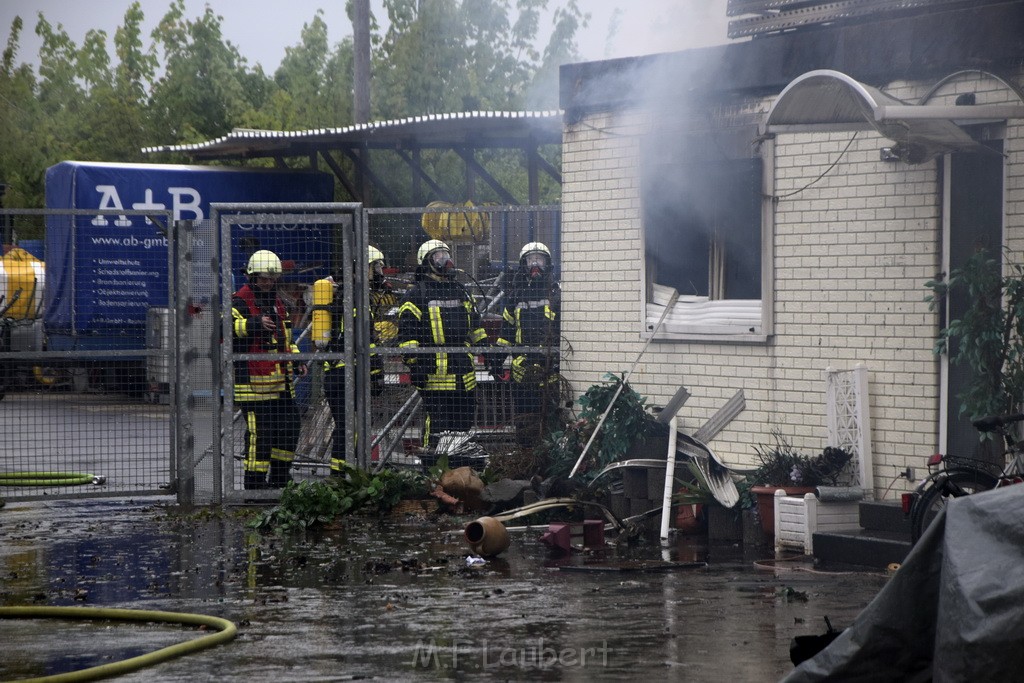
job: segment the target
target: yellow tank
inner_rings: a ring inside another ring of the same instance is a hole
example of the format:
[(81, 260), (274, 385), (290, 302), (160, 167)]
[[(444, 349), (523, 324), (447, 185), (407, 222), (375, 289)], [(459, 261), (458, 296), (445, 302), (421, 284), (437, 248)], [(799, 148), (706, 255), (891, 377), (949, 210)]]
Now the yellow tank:
[(333, 301), (334, 293), (334, 282), (330, 279), (323, 279), (315, 281), (312, 287), (313, 299), (311, 342), (321, 346), (327, 344), (331, 338), (331, 315), (329, 309)]
[(38, 318), (42, 311), (45, 276), (44, 264), (24, 249), (13, 247), (0, 261), (0, 294), (4, 297), (0, 305), (0, 309), (5, 317), (17, 320), (30, 320)]
[[(490, 218), (488, 212), (446, 211), (444, 212), (429, 212), (422, 215), (421, 224), (424, 230), (432, 239), (447, 240), (463, 240), (479, 242), (484, 240), (489, 236)], [(428, 203), (427, 208), (445, 208), (474, 207), (473, 202), (469, 201), (462, 205), (439, 201)]]

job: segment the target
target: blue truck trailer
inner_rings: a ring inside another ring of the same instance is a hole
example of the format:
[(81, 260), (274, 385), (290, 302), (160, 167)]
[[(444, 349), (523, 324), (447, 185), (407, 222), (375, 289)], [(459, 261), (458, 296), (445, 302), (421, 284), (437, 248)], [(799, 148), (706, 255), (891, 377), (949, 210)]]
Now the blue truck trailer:
[[(42, 318), (46, 351), (72, 352), (66, 365), (83, 370), (90, 388), (127, 388), (132, 393), (144, 393), (149, 386), (145, 356), (133, 357), (123, 352), (151, 348), (154, 313), (167, 313), (169, 305), (168, 261), (170, 248), (166, 227), (141, 215), (103, 214), (48, 214), (45, 237), (45, 279)], [(46, 169), (45, 202), (47, 209), (150, 211), (171, 212), (173, 220), (204, 220), (210, 218), (211, 204), (332, 202), (334, 177), (321, 172), (183, 165), (65, 161)], [(233, 227), (231, 253), (234, 272), (240, 273), (251, 253), (258, 249), (274, 249), (285, 263), (308, 264), (317, 261), (317, 269), (304, 268), (306, 279), (325, 276), (330, 264), (323, 263), (323, 242), (330, 242), (330, 226), (307, 226), (300, 239), (293, 231), (238, 225)], [(93, 353), (87, 360), (73, 361), (75, 351), (117, 351), (116, 358), (99, 358)]]
[[(147, 313), (150, 309), (168, 307), (168, 240), (159, 226), (142, 215), (99, 215), (51, 216), (47, 223), (45, 241), (46, 285), (43, 314), (48, 350), (145, 349)], [(310, 171), (288, 171), (187, 165), (137, 164), (67, 161), (51, 166), (45, 174), (46, 209), (76, 209), (172, 211), (174, 220), (202, 220), (210, 217), (210, 203), (332, 202), (333, 178), (328, 174)], [(256, 239), (240, 235), (232, 240), (232, 263), (243, 264), (253, 250), (260, 248), (275, 250), (282, 259), (303, 263), (312, 258), (318, 236), (310, 234), (306, 241), (265, 229)], [(327, 232), (327, 226), (311, 229)]]

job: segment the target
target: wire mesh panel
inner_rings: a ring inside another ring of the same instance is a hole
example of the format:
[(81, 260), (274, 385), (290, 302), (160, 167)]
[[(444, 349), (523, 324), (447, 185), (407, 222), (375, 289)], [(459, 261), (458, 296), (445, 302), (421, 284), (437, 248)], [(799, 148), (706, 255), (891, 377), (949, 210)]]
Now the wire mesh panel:
[[(517, 476), (531, 471), (532, 457), (563, 398), (558, 372), (560, 338), (558, 314), (559, 214), (557, 207), (477, 206), (434, 203), (425, 208), (366, 209), (370, 246), (383, 261), (381, 270), (367, 272), (373, 328), (371, 459), (374, 465), (430, 466), (445, 456), (450, 466), (470, 465), (481, 471), (486, 465), (499, 474)], [(539, 268), (531, 270), (519, 256), (528, 244), (543, 258)]]
[(365, 236), (359, 204), (292, 204), (215, 204), (212, 209), (220, 246), (217, 258), (219, 287), (215, 287), (218, 332), (225, 343), (219, 345), (213, 375), (225, 399), (216, 409), (213, 433), (221, 435), (219, 468), (213, 470), (214, 492), (223, 490), (229, 499), (274, 498), (289, 481), (343, 470), (346, 466), (367, 467), (366, 446), (356, 435), (366, 432), (368, 399), (369, 320), (358, 313), (367, 309), (365, 287), (354, 272), (365, 269)]
[[(425, 467), (447, 454), (450, 465), (470, 464), (482, 469), (499, 454), (507, 464), (529, 457), (562, 398), (558, 370), (558, 294), (556, 266), (558, 211), (549, 207), (436, 207), (429, 209), (363, 210), (356, 205), (214, 205), (211, 221), (182, 225), (178, 259), (183, 296), (178, 312), (181, 487), (191, 502), (274, 499), (288, 481), (344, 474), (346, 468)], [(432, 239), (441, 241), (452, 263), (433, 275), (425, 267), (421, 246)], [(533, 242), (545, 258), (533, 277), (519, 257), (524, 246)]]
[(106, 210), (3, 211), (18, 233), (46, 232), (42, 253), (32, 254), (16, 246), (4, 253), (0, 289), (0, 494), (7, 499), (165, 494), (173, 492), (170, 392), (172, 282), (168, 246), (175, 239), (171, 212)]

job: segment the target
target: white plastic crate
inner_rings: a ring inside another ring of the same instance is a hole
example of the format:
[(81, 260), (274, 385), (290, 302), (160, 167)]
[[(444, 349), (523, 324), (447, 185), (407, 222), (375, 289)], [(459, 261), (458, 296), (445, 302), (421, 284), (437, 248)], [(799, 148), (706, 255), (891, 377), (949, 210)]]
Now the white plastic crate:
[(859, 499), (827, 500), (823, 501), (814, 493), (807, 493), (803, 497), (786, 496), (784, 491), (780, 490), (775, 493), (774, 519), (775, 535), (775, 546), (777, 551), (787, 548), (801, 548), (805, 554), (813, 554), (813, 535), (817, 532), (843, 531), (859, 528)]

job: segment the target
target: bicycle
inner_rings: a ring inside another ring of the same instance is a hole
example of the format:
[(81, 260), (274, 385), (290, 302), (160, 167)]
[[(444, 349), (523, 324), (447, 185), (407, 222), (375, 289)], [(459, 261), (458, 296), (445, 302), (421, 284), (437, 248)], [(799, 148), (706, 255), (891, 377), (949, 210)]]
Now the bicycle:
[[(1024, 481), (1024, 441), (1019, 441), (1010, 433), (1009, 426), (1024, 420), (1024, 412), (998, 416), (988, 416), (971, 421), (975, 428), (984, 433), (994, 432), (999, 434), (1007, 446), (1003, 456), (1009, 456), (1007, 464), (1001, 468), (997, 465), (986, 461), (949, 455), (935, 454), (928, 461), (929, 474), (909, 497), (909, 509), (912, 542), (916, 543), (924, 532), (950, 499)], [(908, 510), (907, 499), (903, 509)]]

